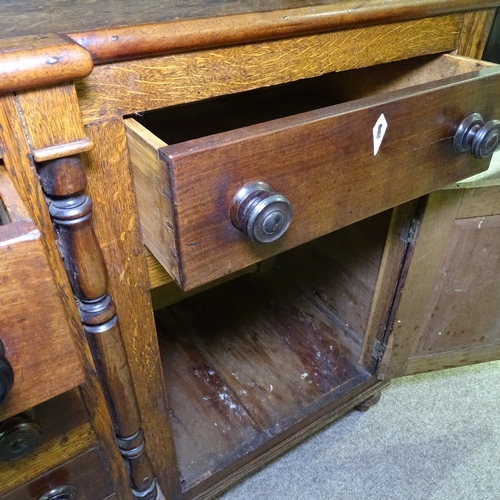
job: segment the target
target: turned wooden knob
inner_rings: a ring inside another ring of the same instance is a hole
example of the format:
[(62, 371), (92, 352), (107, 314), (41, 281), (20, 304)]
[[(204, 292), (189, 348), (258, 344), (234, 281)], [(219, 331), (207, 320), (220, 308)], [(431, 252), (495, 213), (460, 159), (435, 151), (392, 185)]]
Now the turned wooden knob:
[(40, 425), (34, 418), (34, 414), (31, 410), (26, 412), (16, 415), (4, 421), (0, 422), (0, 461), (12, 461), (20, 459), (30, 454), (40, 443), (42, 431)]
[(260, 243), (269, 243), (274, 241), (281, 237), (286, 231), (290, 224), (292, 216), (292, 208), (288, 199), (282, 195), (275, 192), (268, 183), (260, 181), (246, 184), (238, 191), (233, 200), (230, 209), (230, 219), (234, 227), (245, 233), (252, 241)]
[(62, 485), (54, 488), (40, 496), (38, 500), (75, 500), (77, 497), (77, 490), (74, 486), (70, 485)]
[(459, 153), (469, 151), (474, 158), (481, 159), (491, 156), (498, 146), (500, 142), (500, 120), (491, 120), (485, 123), (481, 114), (477, 113), (472, 113), (463, 120), (456, 131), (454, 139), (454, 150)]
[(0, 339), (0, 404), (4, 402), (13, 386), (14, 382), (14, 373), (11, 365), (8, 360), (5, 356), (5, 352), (3, 344)]

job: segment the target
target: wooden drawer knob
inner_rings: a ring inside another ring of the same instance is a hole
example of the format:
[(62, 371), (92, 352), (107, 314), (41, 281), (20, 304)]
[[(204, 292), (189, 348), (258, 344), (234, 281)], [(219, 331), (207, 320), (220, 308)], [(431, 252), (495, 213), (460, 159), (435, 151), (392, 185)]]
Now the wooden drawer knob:
[(477, 113), (472, 113), (463, 120), (457, 130), (454, 139), (454, 147), (456, 152), (460, 153), (470, 151), (472, 156), (477, 159), (482, 159), (491, 156), (498, 146), (500, 141), (500, 120), (491, 120), (485, 123), (481, 114)]
[(281, 237), (286, 231), (290, 224), (292, 216), (292, 208), (288, 199), (282, 195), (275, 192), (269, 184), (261, 181), (246, 184), (238, 191), (232, 202), (230, 209), (230, 219), (234, 227), (245, 233), (252, 241), (260, 243), (269, 243), (274, 241)]
[(77, 497), (77, 490), (74, 486), (70, 485), (63, 485), (52, 489), (40, 496), (38, 500), (75, 500)]
[(0, 461), (12, 461), (20, 459), (28, 455), (39, 445), (42, 432), (40, 425), (34, 418), (34, 414), (31, 410), (23, 413), (16, 415), (0, 423)]
[(3, 344), (0, 339), (0, 405), (4, 402), (13, 385), (14, 381), (14, 373), (12, 367), (9, 362), (5, 356), (5, 352)]

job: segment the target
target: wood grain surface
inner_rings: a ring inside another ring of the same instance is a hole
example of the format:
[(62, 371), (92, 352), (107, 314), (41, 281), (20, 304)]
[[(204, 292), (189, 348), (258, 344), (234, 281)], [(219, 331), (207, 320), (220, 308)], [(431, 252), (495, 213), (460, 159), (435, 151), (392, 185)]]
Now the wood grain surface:
[(5, 467), (2, 466), (2, 492), (12, 490), (20, 485), (36, 478), (51, 469), (69, 460), (95, 446), (98, 444), (95, 436), (89, 423), (85, 423), (67, 432), (62, 438), (56, 438), (48, 442), (43, 444), (27, 457)]
[(457, 49), (457, 53), (472, 58), (481, 59), (484, 51), (495, 15), (495, 9), (484, 10), (466, 13), (464, 17), (464, 23), (462, 27), (459, 43)]
[[(84, 403), (78, 389), (75, 389), (55, 397), (33, 408), (33, 414), (41, 429), (41, 438), (39, 447), (26, 457), (18, 461), (8, 462), (0, 462), (0, 474), (2, 481), (0, 488), (0, 496), (20, 486), (31, 479), (50, 470), (59, 465), (68, 457), (81, 452), (86, 447), (96, 446), (96, 439), (91, 433), (87, 434), (89, 427), (89, 417)], [(60, 455), (54, 452), (58, 446), (62, 449)], [(76, 434), (82, 438), (77, 445)], [(69, 449), (65, 448), (68, 443)], [(85, 434), (87, 441), (83, 438)]]
[(500, 215), (500, 186), (492, 186), (473, 189), (467, 189), (463, 190), (463, 194), (459, 209), (457, 213), (457, 218), (470, 218), (478, 216), (483, 216)]
[(132, 375), (145, 435), (146, 445), (161, 487), (167, 497), (174, 495), (180, 488), (164, 386), (150, 297), (147, 269), (140, 233), (123, 124), (122, 120), (110, 120), (85, 127), (87, 134), (96, 145), (95, 149), (85, 154), (85, 161), (89, 182), (87, 191), (94, 201), (94, 226), (109, 273), (109, 290), (114, 300), (121, 327), (123, 341)]
[(418, 340), (417, 332), (423, 332), (420, 328), (422, 313), (425, 309), (428, 299), (432, 292), (435, 277), (438, 273), (443, 253), (452, 229), (452, 224), (460, 203), (460, 196), (454, 191), (439, 191), (430, 197), (418, 235), (418, 239), (413, 252), (400, 300), (395, 314), (386, 354), (383, 360), (380, 371), (386, 379), (404, 375), (414, 343)]
[[(0, 165), (0, 195), (9, 215), (9, 222), (0, 226), (0, 274), (2, 278), (0, 288), (2, 299), (0, 306), (0, 330), (7, 357), (14, 371), (14, 385), (7, 399), (0, 407), (0, 421), (77, 386), (84, 381), (83, 366), (70, 330), (69, 322), (41, 242), (41, 236), (11, 185), (4, 167)], [(62, 363), (55, 363), (55, 351)], [(46, 299), (52, 304), (48, 309)]]
[[(182, 44), (182, 35), (199, 33), (198, 39), (214, 38), (214, 33), (223, 30), (234, 34), (244, 29), (246, 34), (259, 31), (269, 37), (301, 31), (340, 28), (350, 25), (376, 23), (386, 19), (396, 20), (437, 15), (457, 11), (462, 11), (496, 6), (498, 2), (491, 0), (424, 0), (417, 3), (412, 0), (393, 0), (389, 2), (382, 0), (278, 0), (245, 2), (241, 0), (225, 0), (215, 3), (202, 0), (194, 0), (187, 3), (180, 0), (168, 0), (160, 4), (152, 0), (144, 0), (140, 6), (123, 0), (85, 0), (77, 2), (55, 4), (49, 0), (26, 0), (0, 3), (2, 38), (53, 33), (81, 32), (78, 36), (91, 35), (86, 31), (147, 24), (171, 22), (163, 26), (166, 41), (177, 35)], [(199, 19), (189, 30), (183, 29), (183, 25), (188, 25), (195, 19)], [(117, 40), (108, 40), (111, 45), (117, 45)], [(152, 31), (145, 36), (155, 39)], [(201, 18), (216, 18), (208, 22)]]
[[(215, 483), (254, 458), (258, 449), (262, 453), (296, 433), (340, 404), (349, 389), (355, 391), (371, 378), (357, 362), (361, 349), (330, 316), (336, 313), (322, 312), (309, 301), (300, 282), (302, 275), (296, 273), (295, 263), (276, 258), (276, 268), (242, 277), (185, 300), (157, 313), (157, 323), (177, 452), (183, 481), (183, 489), (189, 497)], [(311, 264), (324, 270), (324, 261), (316, 261), (314, 251), (307, 256)], [(334, 286), (332, 276), (325, 276), (326, 286)]]
[(104, 116), (120, 116), (230, 93), (238, 92), (320, 75), (334, 71), (339, 71), (414, 57), (425, 54), (450, 51), (456, 48), (462, 22), (462, 15), (454, 15), (306, 36), (301, 36), (290, 39), (229, 47), (213, 50), (196, 51), (182, 54), (97, 66), (89, 77), (77, 84), (82, 113), (85, 123), (100, 119)]
[[(203, 48), (225, 46), (334, 30), (392, 22), (398, 22), (464, 11), (473, 8), (495, 7), (497, 2), (445, 1), (426, 1), (416, 4), (407, 0), (386, 2), (379, 0), (360, 2), (352, 0), (331, 3), (315, 2), (313, 6), (304, 7), (296, 3), (291, 10), (281, 4), (278, 11), (264, 12), (250, 12), (244, 15), (225, 16), (212, 18), (182, 20), (179, 17), (170, 23), (155, 23), (139, 26), (129, 26), (134, 21), (128, 20), (125, 26), (73, 33), (70, 36), (89, 51), (97, 62), (109, 61), (117, 59), (143, 57), (154, 54), (187, 51)], [(216, 16), (224, 15), (224, 3)], [(264, 10), (272, 10), (272, 6), (268, 4)]]
[(412, 355), (431, 354), (500, 343), (500, 331), (498, 327), (498, 319), (495, 313), (500, 306), (500, 289), (496, 277), (500, 270), (500, 252), (498, 245), (500, 234), (500, 216), (480, 216), (474, 218), (462, 219), (454, 221), (441, 259), (439, 271), (434, 278), (431, 293), (419, 327), (419, 340), (413, 347)]
[(5, 496), (5, 500), (26, 500), (31, 499), (35, 500), (45, 493), (58, 486), (68, 484), (74, 486), (77, 492), (77, 498), (83, 500), (103, 500), (113, 493), (113, 489), (108, 478), (100, 456), (99, 449), (95, 447), (75, 457), (68, 457), (65, 463), (39, 477), (28, 482), (21, 487), (13, 491)]

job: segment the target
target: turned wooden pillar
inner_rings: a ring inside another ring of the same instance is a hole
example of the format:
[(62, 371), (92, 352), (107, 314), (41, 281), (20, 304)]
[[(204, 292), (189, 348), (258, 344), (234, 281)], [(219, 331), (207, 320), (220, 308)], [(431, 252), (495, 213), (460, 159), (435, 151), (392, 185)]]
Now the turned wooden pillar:
[(87, 138), (81, 122), (76, 94), (71, 84), (18, 93), (19, 110), (22, 114), (27, 137), (57, 237), (57, 242), (77, 304), (80, 316), (94, 360), (100, 382), (104, 390), (112, 420), (117, 443), (127, 471), (133, 497), (137, 499), (156, 500), (164, 498), (148, 456), (137, 400), (121, 334), (119, 321), (113, 301), (108, 292), (108, 275), (102, 251), (93, 228), (92, 217), (92, 201), (86, 193), (87, 177), (82, 155), (93, 148), (93, 144)]
[(56, 232), (60, 249), (77, 302), (80, 314), (108, 402), (121, 454), (125, 461), (135, 498), (158, 499), (158, 488), (150, 462), (145, 451), (145, 441), (141, 426), (137, 402), (122, 340), (115, 305), (107, 292), (108, 284), (107, 272), (101, 250), (92, 226), (92, 202), (84, 192), (86, 185), (85, 167), (80, 157), (76, 155), (39, 163), (37, 167), (44, 192), (47, 196), (49, 210)]

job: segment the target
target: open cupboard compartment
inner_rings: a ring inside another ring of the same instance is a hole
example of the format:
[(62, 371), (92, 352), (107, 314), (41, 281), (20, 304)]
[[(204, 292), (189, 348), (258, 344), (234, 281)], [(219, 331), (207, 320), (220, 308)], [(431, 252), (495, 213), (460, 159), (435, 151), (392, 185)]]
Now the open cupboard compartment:
[[(488, 168), (489, 160), (476, 160), (453, 152), (453, 135), (461, 119), (471, 112), (500, 112), (497, 95), (500, 77), (477, 61), (442, 55), (340, 73), (154, 111), (125, 120), (144, 243), (186, 292), (156, 289), (156, 325), (184, 499), (219, 490), (249, 469), (260, 465), (374, 394), (382, 385), (383, 371), (396, 355), (392, 349), (383, 352), (391, 331), (391, 320), (411, 249), (411, 238), (407, 238), (418, 212), (416, 198), (435, 189)], [(255, 244), (230, 225), (227, 202), (242, 182), (265, 180), (291, 199), (295, 215), (288, 233), (272, 244)], [(387, 136), (378, 156), (373, 153), (372, 129), (382, 111), (388, 114)], [(475, 79), (491, 77), (484, 98), (473, 97)], [(321, 132), (318, 123), (334, 121), (334, 130), (348, 130), (341, 137)], [(368, 137), (350, 133), (368, 119)], [(392, 102), (400, 103), (402, 116), (392, 122)], [(424, 103), (438, 113), (429, 125)], [(269, 134), (279, 136), (277, 141), (266, 143)], [(360, 113), (350, 125), (351, 112)], [(197, 239), (188, 231), (198, 227)], [(297, 145), (296, 138), (311, 140)], [(319, 139), (307, 134), (319, 131)], [(451, 103), (466, 97), (468, 102)]]
[(383, 384), (376, 375), (383, 351), (376, 350), (383, 342), (397, 280), (395, 275), (388, 281), (383, 262), (392, 257), (401, 259), (394, 265), (401, 269), (407, 244), (401, 240), (400, 230), (409, 223), (415, 207), (405, 206), (405, 215), (399, 217), (389, 210), (283, 253), (250, 269), (246, 274), (180, 300), (155, 312), (158, 338), (178, 462), (186, 498), (194, 497), (197, 493), (226, 484), (249, 465), (262, 464), (371, 396)]

